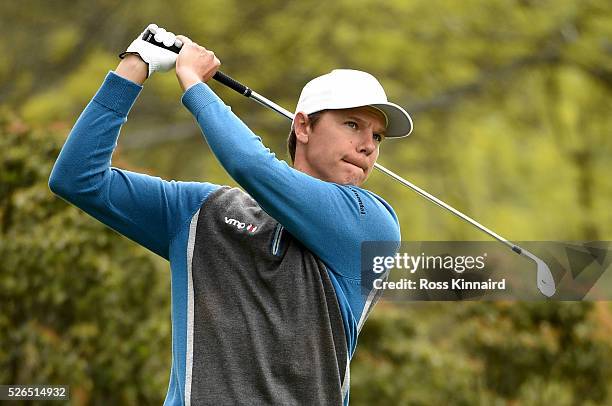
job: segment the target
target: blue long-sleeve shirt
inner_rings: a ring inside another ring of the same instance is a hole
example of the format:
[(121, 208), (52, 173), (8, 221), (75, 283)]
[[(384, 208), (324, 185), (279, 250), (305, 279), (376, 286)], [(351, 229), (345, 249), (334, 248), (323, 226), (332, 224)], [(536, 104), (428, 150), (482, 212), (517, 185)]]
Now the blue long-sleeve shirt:
[(172, 285), (172, 370), (165, 404), (206, 403), (348, 403), (349, 363), (356, 346), (357, 334), (380, 293), (361, 289), (361, 244), (365, 241), (400, 241), (399, 223), (391, 207), (375, 194), (361, 188), (325, 182), (293, 169), (270, 152), (256, 135), (202, 82), (185, 91), (182, 101), (196, 119), (218, 161), (246, 192), (204, 182), (175, 182), (111, 167), (111, 158), (121, 128), (142, 87), (111, 72), (75, 124), (52, 171), (49, 184), (52, 191), (124, 235), (170, 261)]

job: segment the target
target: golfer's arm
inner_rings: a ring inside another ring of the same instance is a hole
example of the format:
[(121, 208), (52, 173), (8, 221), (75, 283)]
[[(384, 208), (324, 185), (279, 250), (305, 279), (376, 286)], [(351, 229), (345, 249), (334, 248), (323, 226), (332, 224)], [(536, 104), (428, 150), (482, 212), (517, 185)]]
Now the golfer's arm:
[(167, 259), (170, 240), (181, 223), (189, 218), (215, 186), (201, 183), (167, 182), (159, 178), (111, 167), (111, 158), (117, 142), (121, 126), (126, 122), (128, 113), (141, 90), (141, 86), (110, 72), (101, 87), (78, 119), (61, 151), (50, 176), (49, 187), (53, 192), (122, 234)]
[(183, 96), (183, 102), (196, 118), (212, 150), (228, 173), (252, 196), (257, 200), (264, 210), (278, 221), (311, 250), (329, 264), (338, 264), (347, 254), (347, 250), (359, 250), (360, 242), (366, 240), (390, 240), (399, 239), (399, 230), (396, 218), (391, 209), (371, 195), (359, 190), (322, 181), (296, 170), (283, 161), (278, 160), (253, 132), (202, 82), (188, 89)]

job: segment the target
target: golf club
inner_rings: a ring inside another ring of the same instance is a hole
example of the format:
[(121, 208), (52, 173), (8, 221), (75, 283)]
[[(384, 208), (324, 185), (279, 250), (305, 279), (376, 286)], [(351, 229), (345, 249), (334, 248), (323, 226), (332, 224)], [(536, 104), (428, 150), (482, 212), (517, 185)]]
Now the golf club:
[[(519, 255), (522, 255), (534, 261), (537, 266), (537, 286), (541, 293), (549, 298), (556, 292), (555, 282), (548, 266), (539, 258), (530, 252), (509, 241), (486, 227), (420, 188), (398, 175), (379, 164), (375, 162), (374, 167), (435, 204), (449, 211), (458, 217), (468, 222), (482, 231), (506, 245)], [(223, 73), (219, 71), (212, 77), (217, 81), (227, 86), (246, 97), (250, 98), (263, 105), (277, 112), (290, 120), (293, 120), (294, 114), (255, 92), (246, 86)], [(167, 46), (162, 43), (155, 40), (155, 34), (156, 26), (152, 25), (143, 33), (142, 40), (177, 53), (179, 53), (182, 46), (181, 41), (177, 39), (173, 45)]]

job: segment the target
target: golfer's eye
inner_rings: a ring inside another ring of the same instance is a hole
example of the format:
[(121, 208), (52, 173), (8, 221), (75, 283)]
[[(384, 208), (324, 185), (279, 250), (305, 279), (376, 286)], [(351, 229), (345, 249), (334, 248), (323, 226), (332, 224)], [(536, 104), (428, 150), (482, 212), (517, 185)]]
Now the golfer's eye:
[(379, 134), (373, 134), (373, 139), (374, 137), (375, 141), (379, 143), (382, 142), (383, 138), (383, 136)]
[(348, 121), (344, 123), (346, 124), (345, 125), (349, 126), (351, 128), (356, 130), (359, 127), (357, 123), (353, 121)]

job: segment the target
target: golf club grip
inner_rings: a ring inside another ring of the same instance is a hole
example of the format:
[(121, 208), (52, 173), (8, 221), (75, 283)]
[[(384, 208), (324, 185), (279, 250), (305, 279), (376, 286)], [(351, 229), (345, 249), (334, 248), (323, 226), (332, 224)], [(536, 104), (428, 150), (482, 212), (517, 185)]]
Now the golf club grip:
[[(239, 93), (247, 97), (251, 96), (251, 89), (244, 85), (227, 75), (220, 71), (217, 71), (213, 77), (214, 79)], [(143, 33), (142, 40), (143, 40), (152, 44), (171, 51), (178, 54), (182, 46), (178, 46), (174, 44), (169, 47), (160, 42), (158, 42), (154, 39), (155, 35), (148, 29)]]
[(143, 34), (142, 38), (140, 38), (146, 42), (147, 42), (157, 46), (171, 51), (178, 54), (179, 53), (182, 46), (178, 46), (174, 44), (173, 45), (169, 47), (160, 42), (157, 42), (154, 38), (155, 34), (153, 34), (148, 28)]
[(250, 97), (252, 90), (229, 76), (218, 70), (213, 77), (214, 79), (230, 88), (243, 95), (247, 97)]

